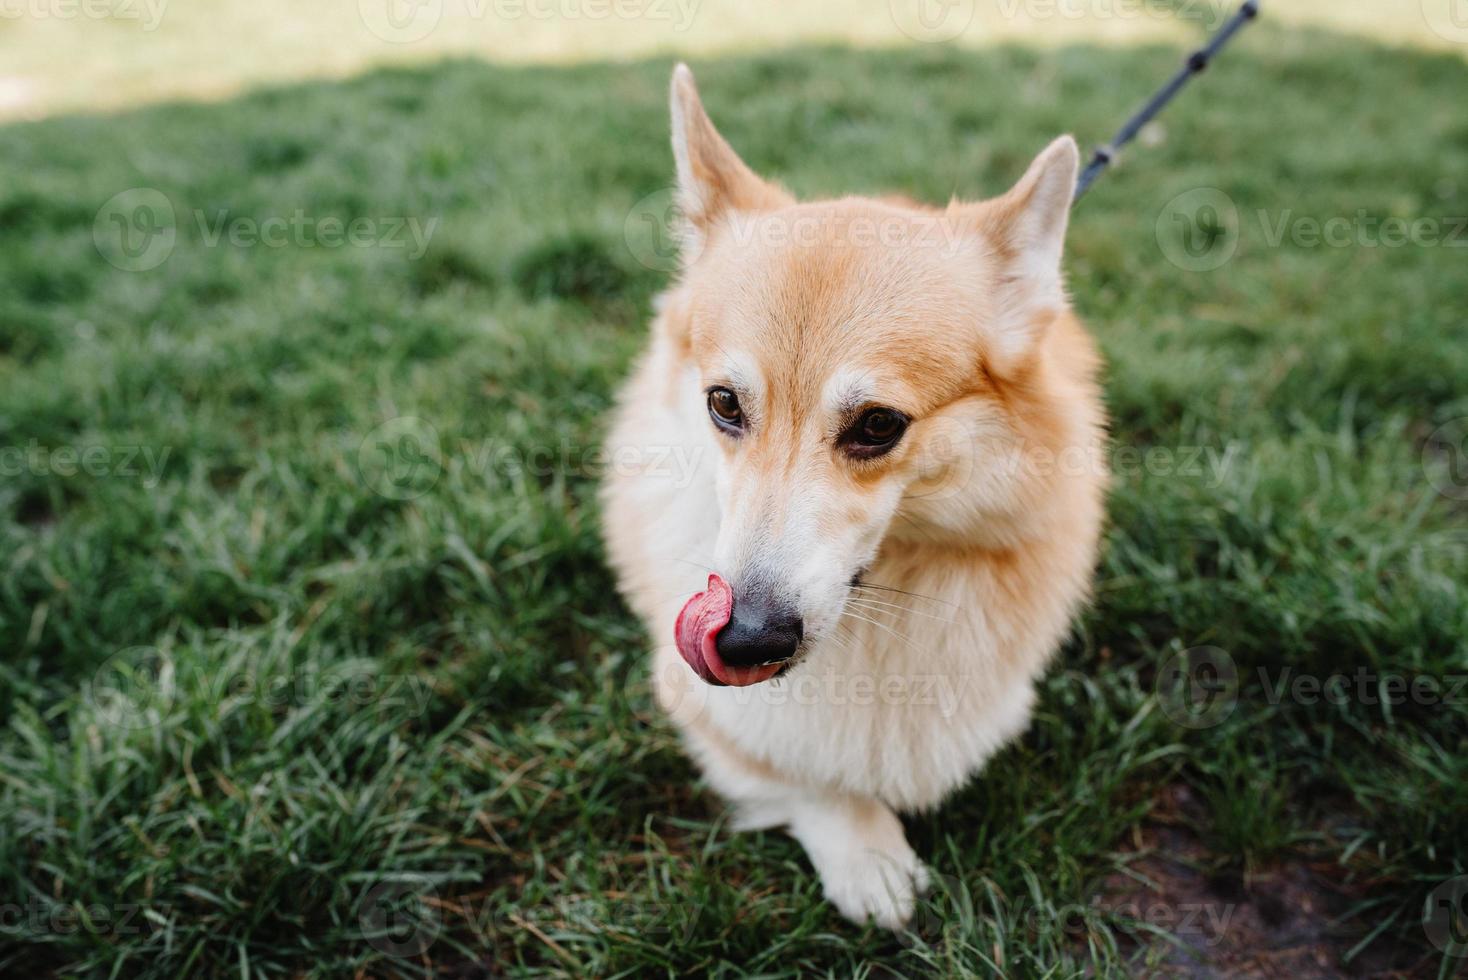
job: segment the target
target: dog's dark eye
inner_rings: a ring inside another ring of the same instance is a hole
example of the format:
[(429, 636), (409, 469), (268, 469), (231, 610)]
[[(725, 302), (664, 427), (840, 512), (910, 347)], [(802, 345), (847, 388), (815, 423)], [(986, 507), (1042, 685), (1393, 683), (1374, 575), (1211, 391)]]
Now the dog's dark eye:
[(900, 413), (890, 409), (874, 408), (864, 413), (848, 431), (842, 440), (849, 454), (863, 458), (871, 458), (882, 454), (891, 449), (903, 435), (908, 424), (908, 419)]
[(743, 429), (744, 417), (736, 394), (725, 388), (714, 388), (709, 391), (708, 398), (709, 411), (716, 425), (727, 431), (737, 432)]

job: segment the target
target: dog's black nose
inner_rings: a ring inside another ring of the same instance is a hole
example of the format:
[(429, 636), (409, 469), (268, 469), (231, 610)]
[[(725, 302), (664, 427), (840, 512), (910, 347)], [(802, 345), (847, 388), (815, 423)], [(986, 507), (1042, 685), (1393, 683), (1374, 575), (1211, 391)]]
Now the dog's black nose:
[(732, 667), (751, 667), (785, 661), (793, 657), (803, 636), (803, 622), (795, 611), (775, 602), (736, 597), (731, 618), (715, 638), (716, 651), (725, 664)]

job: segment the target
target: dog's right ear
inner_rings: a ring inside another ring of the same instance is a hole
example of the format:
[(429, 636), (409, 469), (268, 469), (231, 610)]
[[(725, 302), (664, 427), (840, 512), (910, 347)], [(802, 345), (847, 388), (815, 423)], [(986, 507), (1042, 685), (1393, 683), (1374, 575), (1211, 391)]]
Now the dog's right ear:
[(703, 108), (691, 70), (681, 62), (673, 72), (671, 90), (672, 143), (676, 162), (679, 208), (682, 214), (688, 254), (696, 255), (714, 225), (733, 212), (752, 212), (776, 208), (793, 203), (793, 198), (782, 189), (758, 177), (737, 155), (716, 129)]
[(956, 211), (981, 230), (994, 245), (998, 263), (993, 288), (996, 313), (989, 332), (991, 363), (1002, 373), (1006, 365), (1021, 364), (1033, 349), (1045, 326), (1067, 307), (1061, 258), (1080, 162), (1079, 148), (1071, 136), (1057, 138), (1036, 158), (1018, 184), (1003, 196), (974, 205), (959, 205)]

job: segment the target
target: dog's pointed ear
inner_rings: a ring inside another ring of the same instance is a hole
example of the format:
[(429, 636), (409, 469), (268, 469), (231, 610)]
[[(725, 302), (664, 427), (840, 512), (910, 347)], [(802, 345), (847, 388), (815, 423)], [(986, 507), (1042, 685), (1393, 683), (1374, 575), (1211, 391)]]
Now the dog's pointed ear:
[(996, 301), (992, 343), (997, 363), (1013, 363), (1030, 351), (1045, 328), (1066, 306), (1062, 267), (1063, 247), (1080, 164), (1080, 153), (1075, 140), (1067, 135), (1054, 140), (1035, 160), (1017, 184), (1004, 195), (973, 207), (974, 219), (997, 253), (997, 273), (994, 285)]
[(761, 179), (743, 162), (719, 133), (704, 110), (691, 70), (681, 62), (672, 73), (671, 92), (672, 143), (676, 162), (678, 206), (684, 221), (685, 244), (695, 255), (714, 224), (733, 212), (751, 212), (784, 206), (794, 200), (784, 190)]

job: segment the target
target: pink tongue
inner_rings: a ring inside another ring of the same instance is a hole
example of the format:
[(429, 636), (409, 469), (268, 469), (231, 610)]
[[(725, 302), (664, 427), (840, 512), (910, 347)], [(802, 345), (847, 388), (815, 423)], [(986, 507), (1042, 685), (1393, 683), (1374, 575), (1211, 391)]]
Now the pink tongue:
[(695, 594), (680, 611), (675, 624), (675, 641), (681, 655), (690, 666), (705, 682), (718, 685), (745, 686), (767, 680), (781, 670), (782, 664), (744, 668), (726, 666), (716, 650), (716, 636), (732, 617), (733, 597), (731, 587), (718, 574), (711, 574), (705, 591)]

